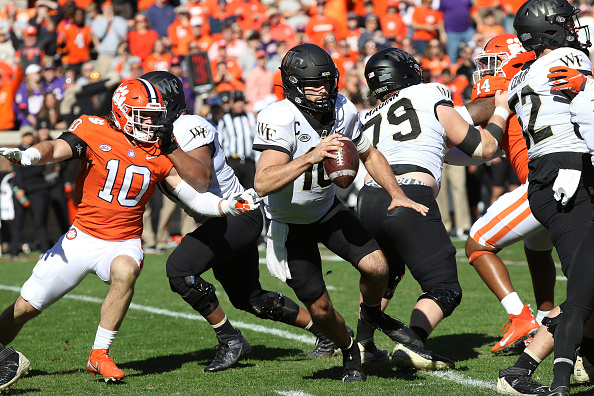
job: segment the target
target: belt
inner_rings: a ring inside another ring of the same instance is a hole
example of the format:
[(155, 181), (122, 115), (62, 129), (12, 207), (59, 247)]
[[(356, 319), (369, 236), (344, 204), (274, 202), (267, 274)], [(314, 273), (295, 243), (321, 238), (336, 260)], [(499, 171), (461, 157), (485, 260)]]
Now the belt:
[[(429, 185), (419, 180), (411, 178), (396, 178), (397, 181), (399, 185), (414, 185), (430, 187)], [(374, 180), (370, 180), (365, 182), (365, 185), (376, 188), (383, 188)]]

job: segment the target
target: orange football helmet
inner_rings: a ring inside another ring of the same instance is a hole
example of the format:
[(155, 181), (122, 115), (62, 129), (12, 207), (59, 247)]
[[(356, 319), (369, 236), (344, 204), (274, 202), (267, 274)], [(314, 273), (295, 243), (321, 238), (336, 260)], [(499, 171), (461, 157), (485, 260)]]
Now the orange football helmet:
[(477, 69), (473, 74), (473, 82), (475, 83), (486, 75), (490, 75), (504, 77), (511, 79), (521, 68), (527, 62), (536, 58), (534, 52), (526, 52), (516, 35), (510, 34), (503, 34), (493, 38), (486, 43), (481, 53), (479, 53), (475, 61)]
[(162, 117), (166, 116), (166, 109), (161, 95), (158, 89), (149, 81), (142, 79), (134, 79), (123, 83), (117, 88), (112, 98), (112, 111), (116, 125), (125, 133), (131, 136), (138, 141), (149, 143), (155, 143), (158, 139), (154, 133), (162, 126), (156, 123)]

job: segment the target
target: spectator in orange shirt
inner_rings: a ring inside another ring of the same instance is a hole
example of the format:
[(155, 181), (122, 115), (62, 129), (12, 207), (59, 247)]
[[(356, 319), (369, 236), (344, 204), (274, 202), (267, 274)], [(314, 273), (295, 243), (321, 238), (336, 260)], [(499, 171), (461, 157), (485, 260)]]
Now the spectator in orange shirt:
[(131, 54), (143, 60), (151, 53), (154, 43), (159, 37), (158, 33), (150, 27), (148, 19), (143, 13), (137, 13), (134, 17), (134, 22), (133, 29), (128, 34), (128, 41)]
[(137, 64), (141, 64), (142, 60), (138, 56), (131, 55), (128, 43), (123, 41), (119, 46), (117, 52), (117, 56), (113, 60), (110, 69), (118, 73), (121, 79), (131, 78), (132, 73), (132, 65)]
[(317, 11), (317, 5), (321, 2), (324, 6), (324, 16), (334, 20), (338, 24), (337, 29), (335, 32), (340, 38), (344, 35), (347, 28), (347, 0), (317, 0), (315, 5), (311, 5), (309, 11), (309, 15), (316, 15)]
[(73, 69), (78, 75), (83, 64), (91, 59), (90, 54), (90, 48), (92, 41), (92, 34), (91, 27), (85, 24), (85, 18), (86, 14), (84, 10), (76, 8), (73, 14), (73, 23), (64, 27), (64, 30), (59, 37), (59, 45), (63, 54), (62, 58), (62, 62), (65, 67)]
[(348, 44), (350, 52), (350, 56), (355, 60), (359, 53), (359, 39), (364, 30), (360, 25), (360, 19), (359, 15), (354, 12), (349, 12), (347, 16), (347, 30), (345, 38)]
[(220, 33), (221, 39), (212, 44), (208, 51), (208, 55), (210, 59), (217, 59), (219, 52), (218, 44), (224, 42), (226, 46), (226, 55), (236, 59), (240, 57), (247, 48), (247, 44), (243, 37), (240, 26), (234, 23), (226, 22), (223, 26)]
[(245, 89), (245, 85), (243, 82), (236, 78), (228, 71), (226, 62), (222, 61), (217, 63), (213, 74), (213, 81), (216, 87), (219, 92), (232, 91), (238, 90), (243, 92)]
[[(15, 129), (15, 116), (13, 108), (16, 93), (20, 85), (23, 75), (23, 71), (18, 60), (16, 60), (17, 66), (13, 73), (12, 78), (1, 75), (2, 84), (0, 84), (0, 130), (10, 130)], [(7, 79), (9, 83), (6, 83)]]
[(296, 45), (295, 38), (295, 31), (292, 26), (285, 22), (281, 16), (278, 8), (274, 7), (270, 7), (268, 11), (269, 20), (270, 24), (270, 34), (272, 39), (276, 41), (285, 41), (290, 49), (291, 48)]
[(243, 31), (256, 30), (257, 28), (265, 18), (267, 10), (266, 6), (264, 6), (260, 0), (237, 0), (228, 5), (232, 14), (237, 16), (237, 22)]
[(207, 52), (215, 40), (210, 36), (206, 34), (205, 35), (204, 20), (201, 16), (194, 16), (190, 19), (191, 35), (185, 39), (180, 41), (181, 52), (185, 51), (185, 55), (201, 51), (203, 52)]
[(143, 66), (146, 73), (153, 71), (159, 70), (160, 71), (169, 71), (171, 60), (171, 54), (166, 53), (166, 48), (164, 42), (163, 43), (164, 38), (159, 38), (154, 44), (152, 53), (143, 61)]
[(420, 6), (415, 7), (413, 13), (411, 26), (414, 31), (412, 37), (414, 46), (417, 52), (424, 53), (428, 43), (432, 39), (439, 38), (444, 44), (445, 34), (443, 20), (443, 14), (438, 10), (432, 9), (432, 0), (423, 0)]
[(213, 60), (211, 60), (211, 70), (217, 70), (217, 64), (221, 62), (225, 63), (226, 67), (226, 73), (230, 74), (234, 79), (240, 80), (242, 77), (242, 72), (241, 68), (236, 60), (228, 55), (227, 50), (227, 42), (224, 40), (219, 40), (216, 44), (218, 49), (218, 53), (216, 57), (208, 58)]
[(267, 95), (272, 93), (274, 73), (267, 69), (266, 65), (268, 58), (266, 51), (262, 50), (258, 50), (256, 54), (257, 60), (257, 66), (248, 73), (245, 79), (245, 95), (248, 111), (253, 111), (253, 107), (255, 103), (261, 100), (264, 100)]
[(383, 33), (385, 37), (394, 37), (399, 43), (408, 33), (408, 29), (398, 11), (398, 6), (400, 2), (397, 0), (388, 0), (387, 5), (387, 9), (386, 14), (381, 15), (380, 19), (381, 23), (381, 28)]
[(11, 38), (13, 45), (17, 50), (15, 55), (20, 61), (21, 65), (24, 69), (31, 64), (39, 64), (43, 63), (45, 55), (38, 42), (38, 30), (34, 26), (30, 25), (24, 29), (23, 34), (22, 41), (18, 39), (13, 31), (10, 32)]
[(432, 82), (436, 81), (441, 76), (443, 71), (451, 66), (451, 62), (450, 57), (446, 54), (443, 46), (438, 39), (431, 39), (426, 48), (421, 65), (423, 69), (428, 69), (430, 73)]
[(349, 71), (355, 67), (355, 63), (351, 57), (348, 44), (346, 39), (341, 39), (328, 43), (327, 50), (331, 56), (339, 72), (341, 77), (339, 80), (339, 89), (341, 89), (345, 86), (345, 82), (342, 76), (345, 76)]
[(175, 8), (176, 16), (174, 22), (167, 28), (167, 33), (171, 43), (171, 50), (172, 54), (177, 56), (181, 55), (185, 55), (185, 48), (180, 51), (180, 42), (192, 36), (191, 32), (190, 19), (188, 8), (185, 6), (179, 6)]
[(477, 28), (477, 32), (478, 32), (484, 35), (486, 40), (488, 41), (492, 38), (499, 35), (505, 34), (505, 30), (501, 25), (497, 23), (495, 15), (492, 11), (489, 11), (484, 14), (483, 21), (483, 25)]
[(449, 88), (452, 94), (452, 98), (453, 102), (456, 107), (464, 105), (463, 97), (463, 93), (466, 88), (470, 83), (464, 75), (455, 75), (449, 68), (445, 68), (442, 72), (440, 78), (438, 78), (438, 81)]
[(314, 15), (310, 18), (306, 25), (306, 32), (312, 43), (322, 47), (324, 46), (324, 39), (328, 33), (333, 32), (340, 37), (344, 33), (339, 22), (333, 18), (325, 15), (326, 4), (328, 0), (317, 0), (316, 11)]
[(210, 34), (215, 35), (221, 33), (222, 29), (225, 24), (231, 24), (237, 21), (237, 17), (234, 12), (238, 11), (235, 7), (228, 4), (226, 0), (215, 0), (211, 1), (208, 1), (209, 18)]

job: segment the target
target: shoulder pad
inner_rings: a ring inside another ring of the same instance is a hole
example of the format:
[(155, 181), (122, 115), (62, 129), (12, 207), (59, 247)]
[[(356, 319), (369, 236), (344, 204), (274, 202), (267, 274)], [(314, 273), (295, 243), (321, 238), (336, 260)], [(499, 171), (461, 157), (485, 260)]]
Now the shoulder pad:
[(273, 103), (268, 106), (258, 114), (258, 122), (273, 125), (283, 126), (291, 124), (295, 120), (295, 116), (292, 109), (289, 107), (287, 99), (282, 101)]

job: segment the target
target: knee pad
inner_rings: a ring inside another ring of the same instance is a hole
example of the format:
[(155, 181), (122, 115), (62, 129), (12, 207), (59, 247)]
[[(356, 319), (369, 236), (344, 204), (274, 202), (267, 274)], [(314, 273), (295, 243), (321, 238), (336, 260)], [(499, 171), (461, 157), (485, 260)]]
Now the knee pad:
[(171, 290), (181, 295), (182, 298), (195, 310), (205, 317), (214, 312), (219, 305), (215, 292), (216, 291), (215, 287), (198, 276), (184, 276), (170, 279), (170, 284)]
[(266, 291), (258, 297), (256, 304), (252, 305), (252, 309), (257, 317), (278, 321), (289, 324), (294, 324), (299, 312), (299, 306), (292, 300), (277, 292)]
[(543, 318), (542, 322), (542, 326), (543, 325), (547, 328), (548, 332), (554, 336), (558, 324), (559, 324), (561, 316), (563, 315), (562, 311), (560, 314), (555, 317), (552, 318), (548, 317)]
[(404, 275), (401, 275), (392, 280), (389, 280), (384, 293), (383, 298), (390, 300), (393, 298), (395, 290), (397, 286), (403, 278)]
[(460, 304), (462, 296), (461, 290), (458, 291), (450, 290), (443, 288), (433, 288), (428, 291), (421, 294), (417, 301), (424, 299), (430, 299), (436, 302), (441, 309), (444, 315), (444, 318), (450, 316), (456, 307)]
[(475, 260), (479, 257), (486, 254), (495, 254), (494, 252), (481, 250), (478, 250), (474, 252), (469, 256), (469, 264), (471, 264), (472, 265)]

